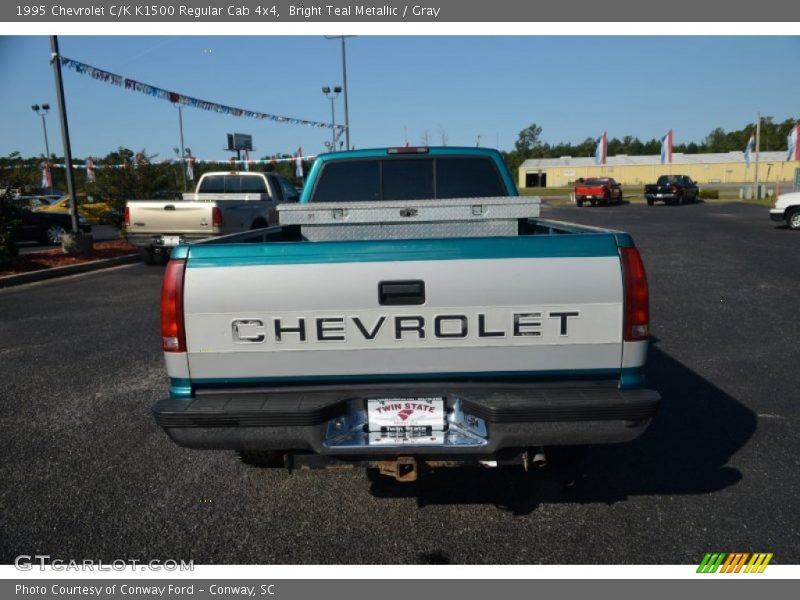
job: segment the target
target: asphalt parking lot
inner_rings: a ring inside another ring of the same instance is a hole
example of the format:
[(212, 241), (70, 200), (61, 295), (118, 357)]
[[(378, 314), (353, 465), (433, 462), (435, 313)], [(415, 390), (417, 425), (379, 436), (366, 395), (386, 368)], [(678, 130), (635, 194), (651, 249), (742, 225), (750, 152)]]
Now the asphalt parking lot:
[(706, 551), (774, 552), (773, 563), (800, 563), (797, 509), (800, 495), (798, 415), (800, 350), (796, 330), (800, 281), (800, 234), (770, 223), (766, 209), (736, 204), (712, 203), (676, 207), (633, 205), (591, 208), (543, 207), (543, 217), (630, 231), (642, 251), (650, 281), (653, 342), (647, 371), (650, 386), (662, 392), (662, 411), (644, 436), (629, 444), (596, 448), (578, 469), (542, 469), (530, 475), (492, 470), (447, 470), (408, 484), (367, 477), (363, 471), (268, 471), (246, 467), (230, 452), (201, 452), (176, 447), (155, 425), (149, 411), (153, 401), (165, 395), (167, 383), (159, 348), (158, 303), (161, 268), (136, 265), (0, 291), (0, 407), (0, 563), (9, 563), (19, 554), (45, 554), (64, 559), (192, 559), (201, 564), (307, 563), (570, 563), (697, 564)]

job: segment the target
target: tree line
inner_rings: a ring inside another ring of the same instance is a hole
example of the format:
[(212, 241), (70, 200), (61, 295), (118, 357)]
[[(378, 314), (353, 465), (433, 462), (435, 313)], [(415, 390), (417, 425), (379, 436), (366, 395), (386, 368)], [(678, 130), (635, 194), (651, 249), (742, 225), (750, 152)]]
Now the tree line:
[[(561, 142), (553, 144), (541, 140), (542, 127), (534, 123), (519, 132), (513, 151), (503, 152), (504, 158), (513, 174), (524, 160), (534, 158), (557, 158), (563, 156), (581, 157), (594, 156), (596, 148), (596, 138), (588, 137), (579, 144)], [(750, 123), (738, 130), (726, 131), (721, 128), (715, 128), (699, 143), (694, 142), (673, 144), (673, 152), (692, 154), (705, 153), (721, 153), (735, 151), (743, 151), (751, 135), (755, 135), (755, 125)], [(796, 125), (797, 119), (790, 118), (776, 124), (772, 116), (762, 117), (760, 137), (760, 151), (787, 150), (787, 137), (792, 127)], [(634, 136), (627, 135), (621, 138), (614, 137), (608, 139), (608, 155), (651, 155), (660, 153), (661, 145), (660, 137), (643, 141)]]
[[(97, 179), (92, 184), (87, 181), (85, 168), (74, 170), (77, 196), (92, 196), (110, 203), (116, 208), (122, 209), (126, 200), (136, 198), (150, 198), (159, 192), (183, 192), (183, 177), (180, 163), (158, 161), (143, 149), (137, 152), (121, 147), (102, 158), (94, 159)], [(520, 131), (513, 150), (501, 153), (513, 174), (524, 160), (531, 158), (557, 158), (563, 156), (594, 156), (597, 138), (589, 137), (579, 144), (563, 142), (552, 144), (542, 140), (542, 127), (534, 123)], [(0, 159), (0, 192), (8, 188), (24, 194), (41, 193), (42, 166), (43, 158), (23, 158), (17, 151)], [(675, 143), (672, 151), (690, 154), (737, 151), (743, 151), (749, 138), (755, 131), (754, 124), (748, 124), (739, 130), (731, 131), (715, 128), (699, 143)], [(608, 155), (650, 155), (660, 153), (661, 141), (656, 138), (643, 141), (634, 136), (627, 135), (621, 138), (613, 137), (608, 140)], [(797, 121), (789, 118), (777, 124), (770, 116), (762, 118), (760, 150), (787, 150), (787, 135)], [(251, 170), (277, 172), (300, 186), (304, 182), (295, 176), (295, 162), (290, 160), (271, 160), (292, 158), (288, 153), (260, 159), (272, 161), (266, 164), (250, 165)], [(193, 166), (195, 183), (204, 172), (225, 169), (225, 165), (218, 163), (201, 163)], [(66, 169), (52, 168), (51, 172), (53, 187), (59, 190), (66, 190)], [(63, 158), (53, 155), (49, 158), (51, 163), (63, 163)], [(303, 165), (304, 173), (308, 172), (311, 163), (305, 161)], [(192, 190), (191, 181), (187, 187)]]

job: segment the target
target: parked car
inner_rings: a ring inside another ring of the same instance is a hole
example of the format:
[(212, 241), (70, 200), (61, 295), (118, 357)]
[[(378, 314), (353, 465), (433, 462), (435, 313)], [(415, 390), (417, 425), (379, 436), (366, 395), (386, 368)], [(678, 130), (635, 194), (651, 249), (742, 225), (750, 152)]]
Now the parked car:
[(587, 200), (593, 206), (600, 204), (608, 205), (612, 203), (621, 203), (623, 195), (622, 187), (612, 178), (590, 178), (576, 183), (574, 190), (575, 199), (578, 206), (582, 206)]
[(780, 222), (784, 220), (789, 229), (795, 230), (800, 230), (800, 192), (794, 192), (792, 193), (782, 194), (778, 196), (774, 205), (770, 212), (770, 218), (774, 221)]
[[(113, 218), (114, 210), (108, 203), (100, 201), (95, 201), (91, 196), (83, 197), (78, 195), (78, 214), (92, 224), (109, 223)], [(66, 194), (48, 206), (43, 206), (36, 209), (40, 211), (69, 214), (70, 206), (70, 196)]]
[[(12, 229), (12, 236), (15, 241), (35, 241), (43, 244), (56, 245), (60, 243), (62, 235), (71, 229), (71, 220), (69, 214), (64, 214), (60, 212), (48, 212), (40, 209), (47, 206), (39, 197), (20, 197), (7, 203), (13, 212), (12, 217), (16, 222)], [(80, 231), (87, 233), (91, 231), (91, 226), (83, 216), (78, 216)]]
[(54, 201), (53, 199), (45, 195), (31, 195), (29, 196), (18, 196), (14, 198), (14, 201), (23, 201), (30, 205), (31, 209), (38, 209), (38, 208), (51, 205)]
[(699, 189), (696, 183), (689, 177), (685, 175), (663, 175), (658, 178), (656, 184), (649, 184), (645, 186), (645, 197), (648, 205), (653, 206), (656, 201), (663, 201), (666, 205), (674, 204), (681, 205), (688, 202), (696, 202), (699, 198)]

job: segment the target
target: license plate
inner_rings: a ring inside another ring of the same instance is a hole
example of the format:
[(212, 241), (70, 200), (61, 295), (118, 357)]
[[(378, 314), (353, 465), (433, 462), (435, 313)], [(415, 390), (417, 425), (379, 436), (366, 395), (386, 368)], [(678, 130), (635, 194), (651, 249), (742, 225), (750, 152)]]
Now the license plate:
[(585, 197), (587, 197), (587, 199), (594, 199), (594, 196), (593, 195), (589, 195)]
[(375, 445), (435, 445), (444, 443), (445, 410), (443, 397), (431, 397), (429, 398), (393, 398), (371, 399), (367, 401), (369, 443)]
[(180, 244), (182, 240), (180, 236), (176, 235), (163, 235), (162, 238), (162, 244), (165, 246), (176, 246)]
[(660, 198), (664, 196), (662, 195), (664, 194), (658, 193), (657, 192), (656, 197)]

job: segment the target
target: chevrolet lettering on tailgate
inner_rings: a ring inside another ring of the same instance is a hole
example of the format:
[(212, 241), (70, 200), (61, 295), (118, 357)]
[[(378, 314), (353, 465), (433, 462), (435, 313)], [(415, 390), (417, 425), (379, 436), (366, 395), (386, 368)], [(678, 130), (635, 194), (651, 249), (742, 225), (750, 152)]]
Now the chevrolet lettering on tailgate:
[(461, 340), (485, 343), (495, 339), (506, 345), (508, 338), (536, 338), (544, 335), (559, 336), (568, 336), (570, 319), (580, 318), (580, 311), (534, 311), (512, 312), (504, 319), (495, 319), (496, 325), (488, 325), (487, 312), (470, 315), (449, 313), (432, 315), (377, 315), (365, 322), (358, 316), (292, 317), (276, 317), (261, 319), (235, 319), (231, 325), (233, 342), (264, 344), (271, 341), (279, 344), (292, 343), (337, 342), (352, 343), (364, 341), (378, 344), (382, 342), (402, 342), (412, 340)]

